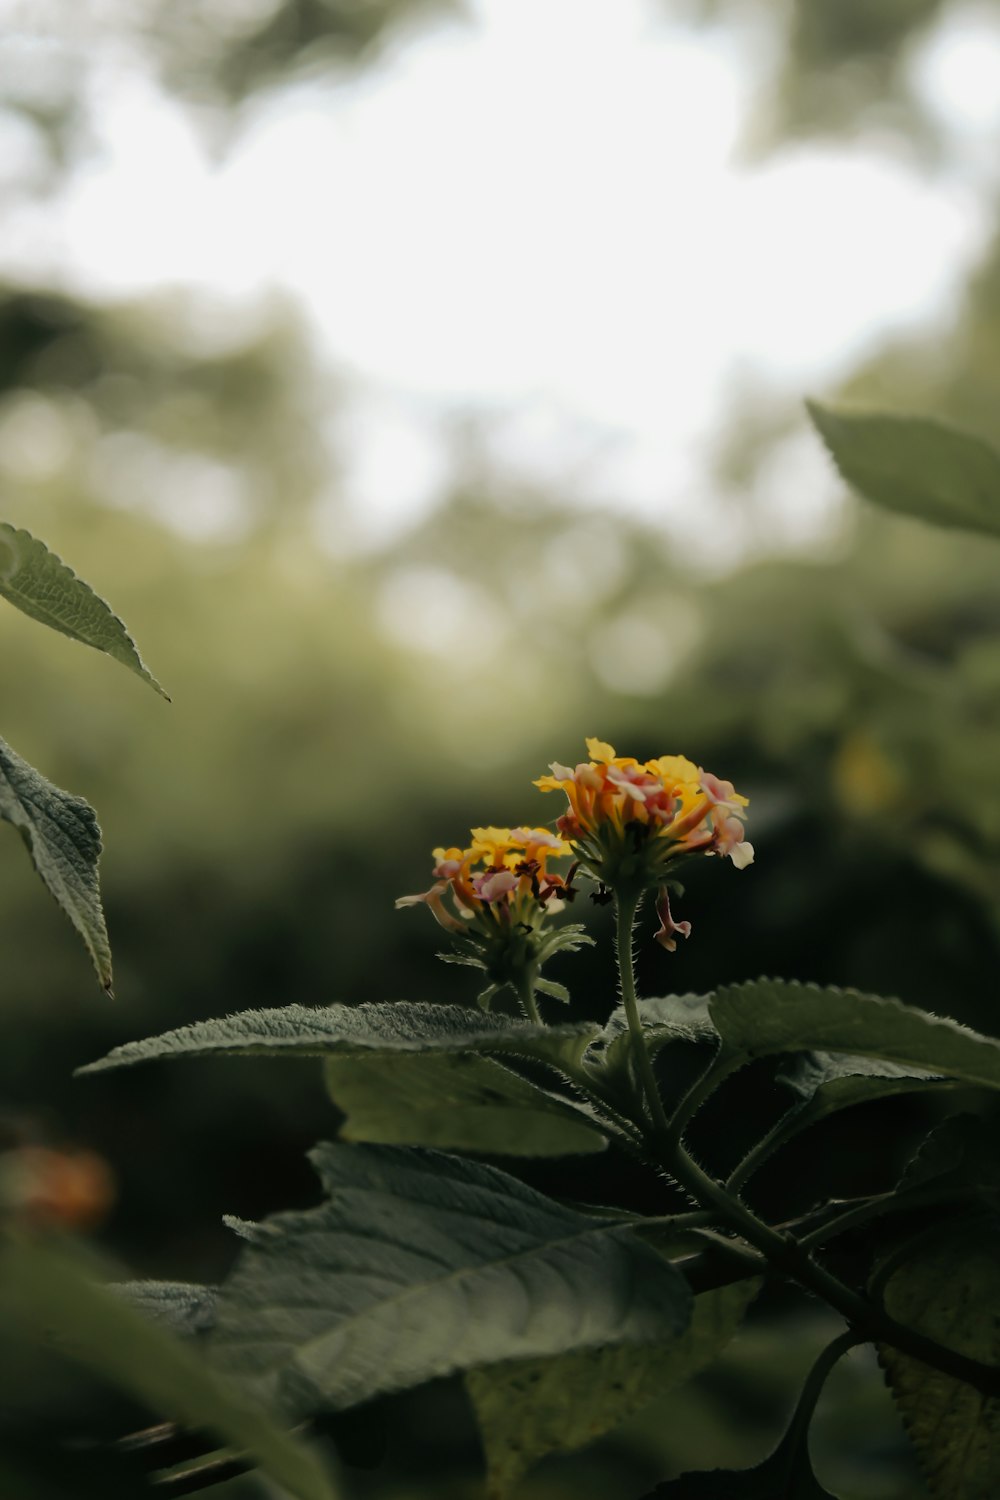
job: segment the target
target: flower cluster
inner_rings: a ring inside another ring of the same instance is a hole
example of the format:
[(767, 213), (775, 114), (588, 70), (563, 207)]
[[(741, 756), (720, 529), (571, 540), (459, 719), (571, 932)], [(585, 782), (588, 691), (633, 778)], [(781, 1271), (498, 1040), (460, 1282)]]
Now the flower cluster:
[[(425, 892), (397, 899), (397, 908), (426, 903), (445, 930), (465, 933), (475, 928), (488, 937), (514, 925), (538, 927), (547, 910), (556, 910), (574, 894), (566, 879), (547, 868), (549, 860), (572, 856), (571, 844), (544, 828), (490, 828), (472, 829), (470, 848), (435, 848), (434, 884)], [(452, 910), (444, 901), (450, 895)]]
[(752, 863), (753, 848), (744, 838), (743, 818), (748, 799), (736, 792), (732, 784), (706, 772), (684, 757), (667, 755), (641, 763), (632, 757), (617, 757), (612, 746), (593, 737), (585, 742), (591, 759), (571, 768), (556, 763), (534, 784), (544, 791), (563, 790), (570, 805), (555, 825), (585, 869), (613, 891), (633, 890), (639, 892), (665, 880), (670, 865), (691, 854), (727, 854), (738, 869)]

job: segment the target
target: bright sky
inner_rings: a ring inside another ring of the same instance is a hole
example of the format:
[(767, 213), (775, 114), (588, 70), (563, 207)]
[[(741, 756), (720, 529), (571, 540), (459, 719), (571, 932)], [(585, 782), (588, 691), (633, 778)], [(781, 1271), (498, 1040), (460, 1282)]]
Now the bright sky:
[[(738, 376), (789, 396), (826, 390), (888, 327), (947, 316), (958, 276), (975, 260), (991, 228), (983, 180), (994, 174), (1000, 111), (1000, 26), (991, 7), (968, 7), (914, 59), (914, 83), (948, 121), (962, 167), (930, 177), (911, 164), (897, 143), (796, 147), (754, 168), (735, 156), (751, 95), (769, 59), (753, 37), (668, 29), (646, 0), (473, 0), (473, 24), (442, 26), (408, 43), (359, 81), (285, 91), (256, 106), (224, 162), (212, 163), (190, 122), (132, 65), (111, 61), (91, 80), (98, 151), (59, 206), (9, 223), (0, 263), (29, 272), (41, 266), (86, 289), (120, 296), (179, 282), (209, 288), (233, 300), (279, 285), (297, 296), (329, 362), (354, 377), (357, 392), (335, 435), (347, 451), (349, 495), (373, 535), (426, 506), (447, 470), (447, 433), (458, 416), (482, 417), (490, 450), (509, 470), (554, 481), (581, 501), (604, 500), (670, 519), (703, 497), (705, 456)], [(806, 435), (773, 475), (775, 512), (787, 530), (806, 532), (822, 524), (831, 485)]]

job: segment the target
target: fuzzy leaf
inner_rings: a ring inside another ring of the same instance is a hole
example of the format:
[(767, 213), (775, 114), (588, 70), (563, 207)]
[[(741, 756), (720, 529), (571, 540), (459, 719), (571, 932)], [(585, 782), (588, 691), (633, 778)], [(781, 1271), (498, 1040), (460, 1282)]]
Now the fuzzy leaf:
[(121, 1297), (94, 1282), (84, 1256), (34, 1240), (31, 1244), (9, 1243), (0, 1255), (0, 1306), (5, 1322), (14, 1321), (40, 1339), (54, 1339), (59, 1353), (103, 1377), (152, 1408), (199, 1430), (208, 1429), (236, 1450), (249, 1454), (265, 1473), (299, 1500), (336, 1500), (332, 1485), (309, 1450), (274, 1423), (264, 1412), (209, 1367), (196, 1351), (144, 1318)]
[(101, 848), (101, 833), (94, 810), (83, 800), (55, 787), (0, 739), (0, 816), (19, 830), (38, 874), (83, 939), (104, 988), (110, 992), (112, 979), (111, 954), (99, 892), (98, 865)]
[(938, 525), (1000, 536), (1000, 453), (984, 440), (935, 419), (836, 409), (809, 402), (806, 407), (844, 480), (867, 499), (891, 510)]
[[(639, 999), (638, 1009), (648, 1049), (652, 1054), (672, 1041), (718, 1043), (719, 1035), (709, 1011), (710, 995), (687, 994)], [(630, 1045), (627, 1019), (623, 1006), (613, 1011), (601, 1033), (591, 1046), (590, 1054), (596, 1061), (602, 1054), (609, 1068), (617, 1068), (627, 1053)]]
[(145, 666), (123, 623), (105, 602), (41, 541), (25, 531), (0, 522), (0, 594), (28, 616), (76, 640), (103, 652), (132, 670), (163, 697), (168, 696)]
[[(885, 1308), (894, 1318), (954, 1350), (984, 1362), (1000, 1365), (1000, 1232), (995, 1224), (977, 1223), (974, 1228), (956, 1221), (953, 1232), (921, 1247), (889, 1279), (884, 1290)], [(877, 1349), (899, 1412), (918, 1456), (931, 1495), (941, 1500), (993, 1500), (1000, 1491), (1000, 1403), (966, 1384), (886, 1345)]]
[(348, 1115), (340, 1134), (343, 1140), (386, 1144), (413, 1145), (521, 1156), (551, 1156), (602, 1151), (608, 1142), (583, 1109), (520, 1077), (494, 1059), (471, 1053), (405, 1053), (398, 1052), (328, 1057), (324, 1065), (326, 1084), (333, 1101)]
[(180, 1334), (190, 1335), (208, 1332), (213, 1324), (218, 1293), (215, 1287), (186, 1283), (150, 1280), (110, 1284), (106, 1290), (122, 1298), (144, 1316)]
[(248, 1011), (179, 1028), (156, 1037), (126, 1043), (99, 1060), (77, 1071), (87, 1073), (163, 1057), (210, 1055), (359, 1055), (375, 1053), (465, 1052), (532, 1057), (557, 1067), (574, 1065), (599, 1028), (588, 1023), (541, 1026), (504, 1016), (452, 1005), (369, 1002), (354, 1006), (307, 1007), (297, 1003), (278, 1008)]
[(745, 1282), (702, 1293), (695, 1298), (691, 1321), (686, 1330), (669, 1340), (637, 1346), (608, 1347), (543, 1359), (519, 1360), (468, 1372), (466, 1382), (483, 1440), (488, 1466), (488, 1500), (503, 1500), (534, 1463), (549, 1453), (582, 1447), (619, 1425), (650, 1401), (683, 1382), (714, 1360), (733, 1337), (760, 1282)]
[(258, 1397), (296, 1415), (351, 1406), (382, 1393), (404, 1389), (441, 1375), (511, 1358), (538, 1357), (615, 1343), (640, 1343), (677, 1335), (689, 1322), (692, 1298), (684, 1278), (624, 1224), (594, 1218), (554, 1202), (496, 1169), (434, 1151), (325, 1144), (311, 1154), (330, 1199), (317, 1208), (269, 1219), (246, 1247), (221, 1294), (212, 1344), (222, 1365), (243, 1376)]
[(764, 979), (721, 989), (710, 999), (710, 1011), (726, 1049), (747, 1059), (798, 1051), (812, 1050), (878, 1059), (905, 1069), (924, 1069), (974, 1085), (1000, 1090), (1000, 1043), (955, 1022), (902, 1004), (897, 1000), (788, 981)]

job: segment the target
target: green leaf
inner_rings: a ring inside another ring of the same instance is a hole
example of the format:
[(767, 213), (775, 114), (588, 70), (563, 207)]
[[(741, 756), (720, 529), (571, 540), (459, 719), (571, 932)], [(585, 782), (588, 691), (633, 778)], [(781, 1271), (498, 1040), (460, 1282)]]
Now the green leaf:
[(341, 1004), (313, 1008), (294, 1003), (280, 1008), (247, 1011), (233, 1016), (196, 1023), (154, 1037), (124, 1044), (99, 1060), (78, 1070), (87, 1073), (163, 1057), (210, 1055), (361, 1055), (373, 1053), (468, 1052), (527, 1057), (572, 1070), (599, 1028), (589, 1023), (540, 1026), (506, 1016), (452, 1005), (370, 1002), (351, 1007)]
[[(648, 1050), (653, 1053), (673, 1041), (718, 1044), (719, 1036), (709, 1010), (711, 995), (686, 994), (639, 999), (638, 1009)], [(609, 1067), (616, 1068), (630, 1047), (627, 1017), (624, 1008), (620, 1005), (611, 1014), (600, 1035), (591, 1046), (589, 1056), (596, 1061), (602, 1054)]]
[(978, 1200), (988, 1208), (1000, 1208), (1000, 1165), (995, 1142), (978, 1117), (966, 1113), (949, 1117), (934, 1128), (923, 1141), (901, 1177), (898, 1188), (901, 1193), (932, 1187), (948, 1192), (960, 1192)]
[(330, 1200), (307, 1212), (284, 1214), (265, 1222), (243, 1252), (220, 1295), (216, 1327), (209, 1339), (223, 1365), (244, 1377), (258, 1397), (296, 1415), (345, 1407), (449, 1373), (507, 1359), (545, 1356), (609, 1344), (637, 1344), (677, 1335), (689, 1322), (692, 1298), (684, 1278), (625, 1224), (595, 1218), (558, 1204), (494, 1168), (430, 1151), (326, 1144), (311, 1153)]
[(482, 1437), (488, 1465), (488, 1500), (503, 1500), (529, 1468), (546, 1454), (580, 1448), (616, 1427), (648, 1402), (685, 1381), (716, 1358), (733, 1337), (760, 1283), (754, 1280), (701, 1293), (696, 1299), (688, 1328), (669, 1340), (637, 1346), (608, 1347), (541, 1359), (513, 1361), (468, 1372), (466, 1382)]
[(888, 509), (939, 525), (1000, 536), (1000, 453), (982, 439), (934, 419), (830, 408), (808, 401), (807, 409), (845, 481), (867, 499)]
[(957, 1082), (923, 1070), (908, 1068), (876, 1058), (845, 1057), (823, 1052), (809, 1052), (796, 1056), (777, 1076), (777, 1081), (784, 1083), (798, 1096), (796, 1104), (782, 1117), (764, 1139), (755, 1146), (747, 1159), (747, 1170), (737, 1169), (737, 1178), (742, 1184), (751, 1176), (750, 1164), (755, 1172), (773, 1152), (802, 1131), (841, 1110), (888, 1096), (959, 1086)]
[(144, 1316), (180, 1334), (191, 1335), (207, 1332), (213, 1326), (218, 1292), (215, 1287), (186, 1283), (150, 1280), (108, 1284), (107, 1291), (122, 1298)]
[(332, 1099), (348, 1117), (340, 1133), (343, 1140), (431, 1147), (522, 1156), (549, 1156), (602, 1151), (608, 1142), (583, 1109), (520, 1077), (494, 1059), (471, 1053), (394, 1053), (328, 1057), (325, 1063), (325, 1080)]
[(81, 936), (95, 966), (101, 984), (110, 994), (112, 978), (111, 955), (99, 890), (98, 865), (101, 848), (101, 833), (94, 810), (83, 800), (56, 788), (0, 739), (0, 816), (18, 829), (26, 845), (36, 871)]
[[(986, 1363), (1000, 1364), (1000, 1231), (995, 1222), (970, 1225), (956, 1221), (951, 1233), (924, 1244), (889, 1278), (884, 1291), (885, 1308), (891, 1316), (951, 1349)], [(992, 1500), (1000, 1491), (1000, 1403), (966, 1384), (886, 1345), (877, 1349), (899, 1412), (914, 1446), (931, 1494), (943, 1500)]]
[(788, 981), (764, 979), (721, 989), (710, 1000), (709, 1010), (727, 1050), (747, 1060), (775, 1054), (813, 1050), (879, 1059), (905, 1069), (923, 1069), (991, 1089), (1000, 1089), (1000, 1043), (955, 1022), (902, 1004), (897, 1000)]
[(300, 1500), (336, 1500), (332, 1485), (309, 1450), (273, 1423), (264, 1412), (210, 1369), (194, 1350), (145, 1319), (122, 1298), (91, 1280), (89, 1262), (77, 1251), (37, 1241), (7, 1244), (0, 1254), (0, 1306), (6, 1317), (26, 1326), (41, 1339), (52, 1339), (59, 1353), (112, 1382), (156, 1411), (165, 1413), (198, 1430), (208, 1429), (238, 1451), (247, 1453), (270, 1478)]
[(25, 614), (73, 639), (100, 650), (133, 671), (165, 698), (166, 693), (145, 666), (123, 623), (105, 602), (41, 541), (25, 531), (0, 522), (0, 594)]

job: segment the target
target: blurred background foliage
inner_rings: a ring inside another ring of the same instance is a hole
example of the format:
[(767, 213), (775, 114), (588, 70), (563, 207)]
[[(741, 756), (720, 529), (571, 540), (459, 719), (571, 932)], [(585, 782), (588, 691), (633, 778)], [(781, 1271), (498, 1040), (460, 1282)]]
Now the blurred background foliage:
[[(640, 756), (681, 750), (749, 791), (756, 866), (695, 871), (682, 908), (696, 933), (675, 957), (643, 953), (645, 990), (690, 990), (766, 972), (891, 993), (997, 1032), (994, 976), (1000, 959), (1000, 552), (975, 540), (873, 515), (845, 498), (835, 537), (804, 555), (768, 557), (766, 487), (784, 443), (802, 438), (803, 418), (747, 383), (713, 461), (754, 556), (725, 574), (704, 565), (712, 540), (699, 533), (693, 561), (679, 536), (514, 480), (469, 432), (437, 507), (376, 548), (347, 544), (330, 423), (350, 378), (323, 365), (302, 309), (277, 293), (224, 309), (179, 288), (139, 301), (91, 301), (41, 277), (0, 288), (0, 462), (4, 518), (38, 533), (114, 604), (175, 701), (168, 707), (95, 655), (65, 644), (4, 608), (0, 681), (4, 737), (51, 778), (96, 805), (107, 837), (102, 876), (117, 968), (116, 1003), (97, 994), (68, 925), (45, 899), (9, 832), (0, 859), (0, 943), (4, 956), (0, 1086), (12, 1132), (95, 1147), (112, 1162), (120, 1192), (104, 1241), (137, 1272), (199, 1279), (217, 1276), (233, 1253), (220, 1214), (257, 1215), (313, 1196), (302, 1150), (337, 1124), (310, 1064), (191, 1063), (72, 1083), (71, 1069), (130, 1037), (246, 1006), (391, 998), (468, 999), (463, 972), (436, 964), (437, 935), (423, 912), (392, 913), (395, 896), (425, 887), (431, 845), (459, 841), (470, 824), (546, 820), (555, 811), (529, 784), (553, 758), (574, 762), (588, 733)], [(86, 49), (142, 49), (220, 144), (246, 102), (289, 81), (370, 66), (438, 9), (415, 0), (262, 0), (76, 8), (67, 0), (47, 13)], [(906, 149), (931, 154), (942, 145), (906, 84), (907, 51), (950, 8), (947, 0), (663, 0), (661, 11), (724, 27), (768, 23), (774, 66), (759, 90), (745, 148), (761, 155), (798, 136), (895, 132)], [(590, 1465), (552, 1464), (524, 1495), (631, 1494), (675, 1466), (758, 1459), (816, 1342), (815, 1326), (794, 1306), (755, 1328), (720, 1372), (606, 1445)], [(895, 335), (843, 382), (851, 398), (946, 414), (991, 436), (1000, 394), (1000, 236), (962, 293), (950, 327)], [(917, 1496), (875, 1372), (860, 1354), (838, 1378), (822, 1437), (850, 1495)], [(454, 1449), (456, 1392), (444, 1387), (390, 1407), (397, 1457), (355, 1486), (359, 1495), (467, 1494), (477, 1460), (471, 1433)], [(81, 69), (2, 76), (3, 105), (45, 146), (10, 194), (44, 203), (86, 153)], [(888, 1180), (929, 1106), (842, 1120), (802, 1149), (798, 1208), (849, 1179), (862, 1152), (874, 1187)], [(609, 952), (574, 975), (587, 1011), (602, 1016), (613, 999)], [(545, 1179), (558, 1190), (595, 1182), (571, 1162)], [(725, 1156), (725, 1121), (704, 1146)]]

